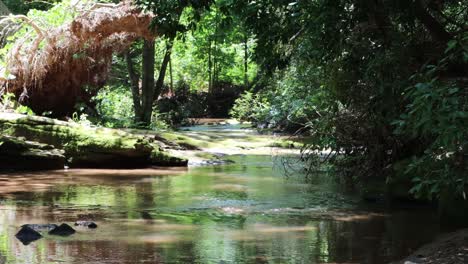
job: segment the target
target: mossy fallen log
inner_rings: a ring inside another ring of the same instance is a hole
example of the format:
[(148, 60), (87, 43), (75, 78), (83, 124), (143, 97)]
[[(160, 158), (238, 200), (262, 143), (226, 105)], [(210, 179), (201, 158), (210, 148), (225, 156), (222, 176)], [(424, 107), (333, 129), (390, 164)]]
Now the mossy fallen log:
[(151, 154), (150, 158), (151, 162), (152, 165), (161, 166), (178, 166), (183, 167), (188, 165), (188, 160), (186, 159), (181, 158), (172, 156), (165, 152), (158, 149), (155, 149)]
[[(115, 168), (133, 168), (144, 167), (152, 165), (169, 166), (173, 165), (178, 166), (184, 165), (184, 160), (173, 157), (159, 149), (158, 142), (150, 142), (147, 138), (112, 129), (91, 127), (72, 122), (61, 121), (44, 117), (28, 116), (11, 113), (0, 113), (0, 129), (3, 133), (1, 134), (19, 137), (23, 137), (28, 140), (35, 141), (51, 145), (64, 150), (70, 167)], [(157, 156), (153, 153), (159, 153)]]
[(26, 139), (7, 136), (0, 136), (0, 171), (9, 170), (40, 170), (63, 169), (65, 162), (64, 152), (61, 150), (55, 149), (54, 146), (31, 141), (24, 140)]

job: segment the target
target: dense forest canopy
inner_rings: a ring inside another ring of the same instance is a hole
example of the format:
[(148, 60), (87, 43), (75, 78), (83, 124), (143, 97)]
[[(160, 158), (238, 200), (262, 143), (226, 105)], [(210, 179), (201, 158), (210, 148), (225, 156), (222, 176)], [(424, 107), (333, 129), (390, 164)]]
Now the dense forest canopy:
[[(19, 85), (15, 93), (20, 102), (29, 106), (38, 114), (48, 113), (56, 116), (85, 114), (102, 125), (118, 127), (140, 126), (156, 128), (178, 125), (191, 116), (211, 116), (226, 112), (234, 99), (240, 95), (231, 111), (232, 116), (260, 127), (299, 132), (310, 137), (310, 142), (302, 151), (311, 166), (319, 166), (323, 161), (317, 159), (315, 153), (325, 150), (332, 152), (327, 159), (345, 178), (361, 184), (371, 181), (405, 181), (413, 183), (412, 194), (430, 199), (449, 194), (466, 197), (468, 132), (467, 88), (468, 68), (468, 5), (463, 1), (417, 0), (322, 0), (234, 1), (230, 0), (174, 1), (137, 0), (125, 12), (138, 16), (153, 15), (150, 26), (143, 23), (134, 26), (150, 30), (157, 38), (153, 40), (131, 31), (123, 48), (114, 50), (114, 43), (78, 46), (62, 54), (53, 46), (38, 44), (36, 57), (53, 58), (57, 52), (65, 57), (49, 62), (54, 65), (62, 60), (90, 60), (83, 67), (106, 75), (90, 76), (80, 75), (73, 87), (80, 89), (70, 97), (66, 95), (71, 89), (59, 86), (56, 94), (45, 93), (39, 100), (41, 108), (33, 103), (33, 88), (42, 77), (28, 72), (11, 72), (17, 81), (32, 77), (30, 85)], [(43, 16), (47, 18), (42, 27), (64, 26), (91, 15), (75, 14), (66, 21), (57, 19), (57, 10), (67, 8), (72, 2), (65, 1), (48, 7), (43, 3), (25, 6), (15, 1), (3, 1), (15, 13), (27, 13), (28, 8), (39, 8), (47, 11), (30, 10), (28, 16), (36, 23), (35, 17)], [(29, 45), (34, 46), (34, 27), (30, 22), (28, 27), (24, 27), (0, 53), (4, 61), (11, 52), (12, 44), (22, 36), (29, 36)], [(6, 60), (10, 68), (22, 66), (25, 54), (18, 60)], [(53, 98), (59, 102), (69, 99), (66, 109), (54, 108)], [(55, 42), (66, 41), (72, 38), (66, 34)], [(31, 67), (30, 58), (24, 68)]]

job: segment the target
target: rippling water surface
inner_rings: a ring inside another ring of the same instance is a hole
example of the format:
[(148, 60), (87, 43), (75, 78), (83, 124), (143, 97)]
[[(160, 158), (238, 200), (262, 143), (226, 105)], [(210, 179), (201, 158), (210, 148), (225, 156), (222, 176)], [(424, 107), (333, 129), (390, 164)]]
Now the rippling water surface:
[[(315, 175), (307, 184), (300, 175), (284, 177), (281, 158), (268, 155), (235, 155), (228, 157), (236, 163), (217, 166), (194, 167), (189, 169), (101, 170), (78, 170), (0, 175), (0, 263), (259, 263), (384, 263), (401, 258), (439, 232), (434, 215), (421, 209), (385, 211), (377, 206), (372, 208), (362, 205), (354, 195), (340, 191), (336, 183), (327, 175)], [(46, 235), (41, 239), (25, 246), (14, 237), (20, 226), (27, 223), (72, 223), (79, 219), (92, 219), (99, 225), (95, 230), (79, 228), (76, 234), (65, 238)]]

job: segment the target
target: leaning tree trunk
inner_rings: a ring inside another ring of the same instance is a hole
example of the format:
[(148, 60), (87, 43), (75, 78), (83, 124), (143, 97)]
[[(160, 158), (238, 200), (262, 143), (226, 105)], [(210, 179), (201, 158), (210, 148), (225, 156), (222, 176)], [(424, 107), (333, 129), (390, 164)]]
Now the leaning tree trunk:
[(163, 59), (159, 73), (158, 79), (157, 79), (155, 87), (154, 100), (157, 100), (163, 89), (164, 82), (167, 70), (171, 57), (173, 43), (173, 39), (169, 40), (166, 47), (166, 51)]

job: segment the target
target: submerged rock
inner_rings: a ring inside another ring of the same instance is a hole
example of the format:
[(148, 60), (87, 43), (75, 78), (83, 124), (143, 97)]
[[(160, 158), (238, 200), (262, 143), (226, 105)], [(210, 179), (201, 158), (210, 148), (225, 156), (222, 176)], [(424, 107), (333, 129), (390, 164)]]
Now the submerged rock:
[(38, 232), (31, 228), (26, 225), (24, 225), (18, 232), (15, 236), (18, 240), (19, 240), (25, 245), (27, 245), (34, 241), (38, 240), (38, 239), (42, 238), (42, 235)]
[(69, 236), (75, 233), (76, 232), (72, 227), (65, 223), (64, 223), (49, 231), (48, 234), (52, 235), (65, 236)]
[(54, 229), (58, 227), (56, 224), (26, 224), (21, 227), (27, 227), (32, 229), (38, 232), (44, 231), (48, 231), (47, 232)]
[(55, 148), (53, 146), (32, 141), (28, 141), (23, 138), (7, 136), (0, 136), (0, 170), (41, 170), (62, 169), (64, 168), (65, 160), (64, 152)]
[(144, 211), (143, 211), (141, 212), (140, 212), (142, 220), (143, 219), (148, 220), (152, 220), (153, 218), (148, 212)]
[(93, 229), (98, 227), (97, 224), (91, 221), (76, 221), (74, 225), (76, 226), (80, 226), (89, 228)]

